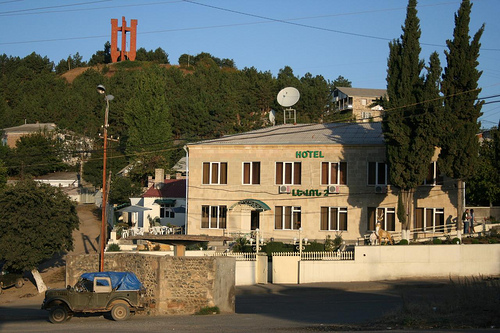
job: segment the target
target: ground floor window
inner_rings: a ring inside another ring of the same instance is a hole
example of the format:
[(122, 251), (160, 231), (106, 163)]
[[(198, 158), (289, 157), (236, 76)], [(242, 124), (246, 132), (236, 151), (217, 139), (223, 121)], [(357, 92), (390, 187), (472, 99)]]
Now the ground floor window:
[(415, 213), (415, 231), (422, 231), (443, 232), (445, 223), (444, 212), (444, 208), (416, 208)]
[(275, 206), (275, 229), (286, 230), (298, 230), (301, 226), (301, 207), (289, 206)]
[(321, 207), (321, 215), (320, 230), (341, 231), (347, 231), (347, 207)]
[(216, 206), (202, 205), (202, 211), (201, 228), (210, 229), (226, 229), (227, 225), (227, 206)]
[(383, 230), (390, 231), (395, 231), (396, 217), (395, 208), (391, 207), (368, 207), (368, 212), (367, 231), (375, 231), (377, 221), (380, 217), (381, 226)]
[(175, 213), (172, 208), (174, 207), (174, 204), (161, 204), (160, 207), (160, 218), (171, 218), (171, 219), (175, 218)]

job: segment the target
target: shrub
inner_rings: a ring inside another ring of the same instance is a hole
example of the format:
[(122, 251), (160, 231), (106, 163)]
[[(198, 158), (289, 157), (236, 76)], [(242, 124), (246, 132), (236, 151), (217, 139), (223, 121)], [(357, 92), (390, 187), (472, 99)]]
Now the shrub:
[(121, 251), (121, 249), (119, 245), (120, 244), (118, 244), (112, 243), (114, 244), (110, 244), (107, 249), (108, 252), (117, 252)]
[(263, 251), (269, 256), (270, 256), (275, 252), (293, 252), (294, 248), (293, 245), (287, 244), (282, 243), (284, 242), (276, 242), (273, 241), (269, 242), (263, 246)]
[(399, 245), (408, 245), (409, 243), (407, 239), (402, 239), (399, 243)]
[(451, 243), (454, 244), (460, 244), (461, 242), (460, 238), (456, 237), (452, 239)]
[(474, 238), (473, 240), (472, 238), (472, 244), (479, 244), (480, 243), (478, 239)]
[(434, 238), (433, 240), (433, 244), (442, 244), (442, 240), (438, 238)]
[(325, 245), (316, 241), (312, 241), (309, 245), (306, 246), (304, 251), (307, 252), (321, 252), (325, 250)]
[(209, 306), (201, 308), (197, 313), (196, 311), (195, 315), (205, 315), (216, 314), (220, 314), (220, 310), (217, 306), (211, 307), (207, 307)]

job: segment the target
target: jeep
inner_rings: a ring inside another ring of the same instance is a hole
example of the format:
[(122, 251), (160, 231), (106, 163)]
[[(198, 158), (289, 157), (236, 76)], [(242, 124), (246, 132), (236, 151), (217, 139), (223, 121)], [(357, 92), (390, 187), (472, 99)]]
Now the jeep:
[(65, 289), (51, 289), (47, 290), (41, 308), (49, 311), (49, 321), (53, 323), (62, 323), (68, 320), (76, 313), (110, 313), (113, 320), (118, 321), (128, 319), (129, 315), (138, 311), (144, 310), (146, 304), (145, 289), (135, 275), (130, 272), (97, 272), (95, 273), (86, 273), (81, 275), (78, 281), (73, 287), (69, 286)]

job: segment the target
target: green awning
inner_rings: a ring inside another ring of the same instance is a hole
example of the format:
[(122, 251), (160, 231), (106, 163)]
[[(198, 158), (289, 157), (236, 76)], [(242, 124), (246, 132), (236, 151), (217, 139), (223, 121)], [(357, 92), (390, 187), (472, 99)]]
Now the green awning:
[(271, 210), (271, 209), (268, 205), (263, 202), (259, 200), (253, 199), (243, 199), (245, 200), (241, 200), (231, 206), (229, 209), (232, 210), (235, 206), (240, 205), (247, 205), (260, 211), (264, 211)]
[(175, 199), (157, 199), (153, 202), (157, 204), (158, 204), (162, 205), (160, 204), (170, 205), (174, 205), (176, 201)]

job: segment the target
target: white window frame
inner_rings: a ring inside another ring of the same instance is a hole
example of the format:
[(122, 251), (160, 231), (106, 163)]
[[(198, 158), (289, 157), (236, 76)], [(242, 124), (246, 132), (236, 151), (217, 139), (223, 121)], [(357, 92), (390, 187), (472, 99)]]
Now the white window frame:
[[(367, 161), (367, 185), (369, 186), (373, 186), (388, 185), (388, 166), (386, 162)], [(375, 184), (370, 184), (369, 181), (370, 167), (370, 163), (375, 163)], [(384, 164), (385, 170), (385, 182), (383, 183), (382, 184), (379, 180), (379, 170), (380, 164)]]
[[(160, 218), (163, 218), (174, 219), (175, 217), (175, 212), (171, 209), (175, 206), (172, 204), (160, 204)], [(163, 217), (161, 216), (163, 215)], [(163, 214), (162, 213), (163, 211)]]
[[(302, 224), (301, 207), (302, 206), (281, 206), (283, 209), (282, 208), (281, 221), (281, 228), (276, 228), (276, 220), (274, 226), (275, 230), (299, 230)], [(286, 210), (285, 209), (287, 207), (291, 207), (291, 228), (289, 229), (285, 228), (285, 219), (286, 213), (285, 215)], [(298, 228), (294, 228), (294, 215), (295, 217), (298, 213), (299, 219), (300, 224)]]
[[(223, 230), (227, 229), (227, 214), (228, 210), (226, 205), (202, 205), (202, 213), (201, 211), (202, 216), (200, 228), (203, 229), (224, 229)], [(220, 224), (221, 222), (220, 220), (221, 210), (224, 206), (226, 214), (226, 226), (223, 228), (221, 228)], [(203, 226), (203, 209), (204, 207), (208, 207), (208, 228), (204, 227)], [(217, 209), (217, 215), (215, 218), (217, 219), (216, 223), (216, 227), (212, 227), (212, 211), (213, 207)]]
[[(300, 166), (302, 172), (302, 164), (300, 161), (290, 162), (279, 161), (275, 162), (275, 178), (276, 176), (276, 172), (277, 164), (282, 162), (283, 166), (281, 177), (281, 184), (278, 183), (278, 179), (275, 179), (275, 184), (278, 185), (299, 185), (302, 183), (296, 183), (295, 176), (295, 163), (298, 163)], [(286, 165), (291, 165), (291, 183), (287, 183), (285, 182), (286, 178)], [(302, 179), (302, 174), (301, 177)]]
[[(340, 223), (340, 214), (346, 214), (346, 221), (348, 222), (348, 211), (347, 207), (326, 207), (324, 206), (320, 208), (327, 208), (328, 210), (327, 218), (328, 220), (328, 228), (326, 229), (321, 229), (321, 216), (320, 219), (320, 231), (346, 231), (348, 230), (348, 224), (347, 222), (346, 229), (344, 230), (339, 229)], [(337, 209), (337, 219), (336, 226), (332, 226), (331, 215), (331, 210), (333, 209)]]
[[(205, 185), (227, 185), (227, 179), (228, 175), (227, 174), (228, 164), (227, 162), (202, 162), (202, 184)], [(207, 163), (209, 164), (209, 172), (208, 183), (203, 183), (204, 171), (204, 165)], [(222, 163), (226, 165), (226, 183), (221, 183), (221, 167)], [(212, 176), (213, 166), (218, 164), (217, 182), (212, 182)]]
[(438, 172), (437, 161), (433, 161), (431, 162), (433, 169), (432, 181), (431, 183), (427, 183), (427, 176), (424, 180), (422, 185), (425, 186), (434, 186), (438, 185), (438, 179), (439, 177)]
[[(417, 207), (423, 209), (423, 231), (425, 232), (444, 232), (444, 229), (446, 225), (446, 221), (444, 218), (444, 208), (437, 208)], [(443, 230), (438, 230), (436, 231), (436, 227), (439, 227), (439, 225), (436, 225), (437, 215), (443, 215), (443, 227), (442, 225)], [(427, 226), (427, 214), (426, 214), (428, 210), (432, 210), (432, 226)]]
[[(262, 174), (261, 171), (261, 162), (259, 161), (255, 161), (251, 162), (242, 162), (242, 184), (245, 185), (260, 185), (260, 179)], [(259, 181), (258, 183), (254, 183), (253, 180), (253, 173), (254, 165), (255, 163), (259, 163)], [(251, 180), (247, 183), (245, 183), (245, 165), (249, 165), (249, 180)]]
[[(348, 177), (347, 173), (348, 165), (346, 161), (332, 162), (325, 161), (320, 163), (320, 171), (321, 169), (320, 176), (320, 181), (321, 185), (341, 185), (347, 185), (347, 177)], [(322, 181), (323, 171), (322, 167), (324, 163), (328, 163), (328, 180), (327, 184), (324, 184)], [(331, 173), (332, 168), (331, 165), (333, 164), (337, 164), (337, 181), (336, 183), (332, 183), (332, 171)], [(341, 184), (340, 179), (341, 181), (341, 163), (345, 163), (345, 166), (346, 180), (345, 184)]]

